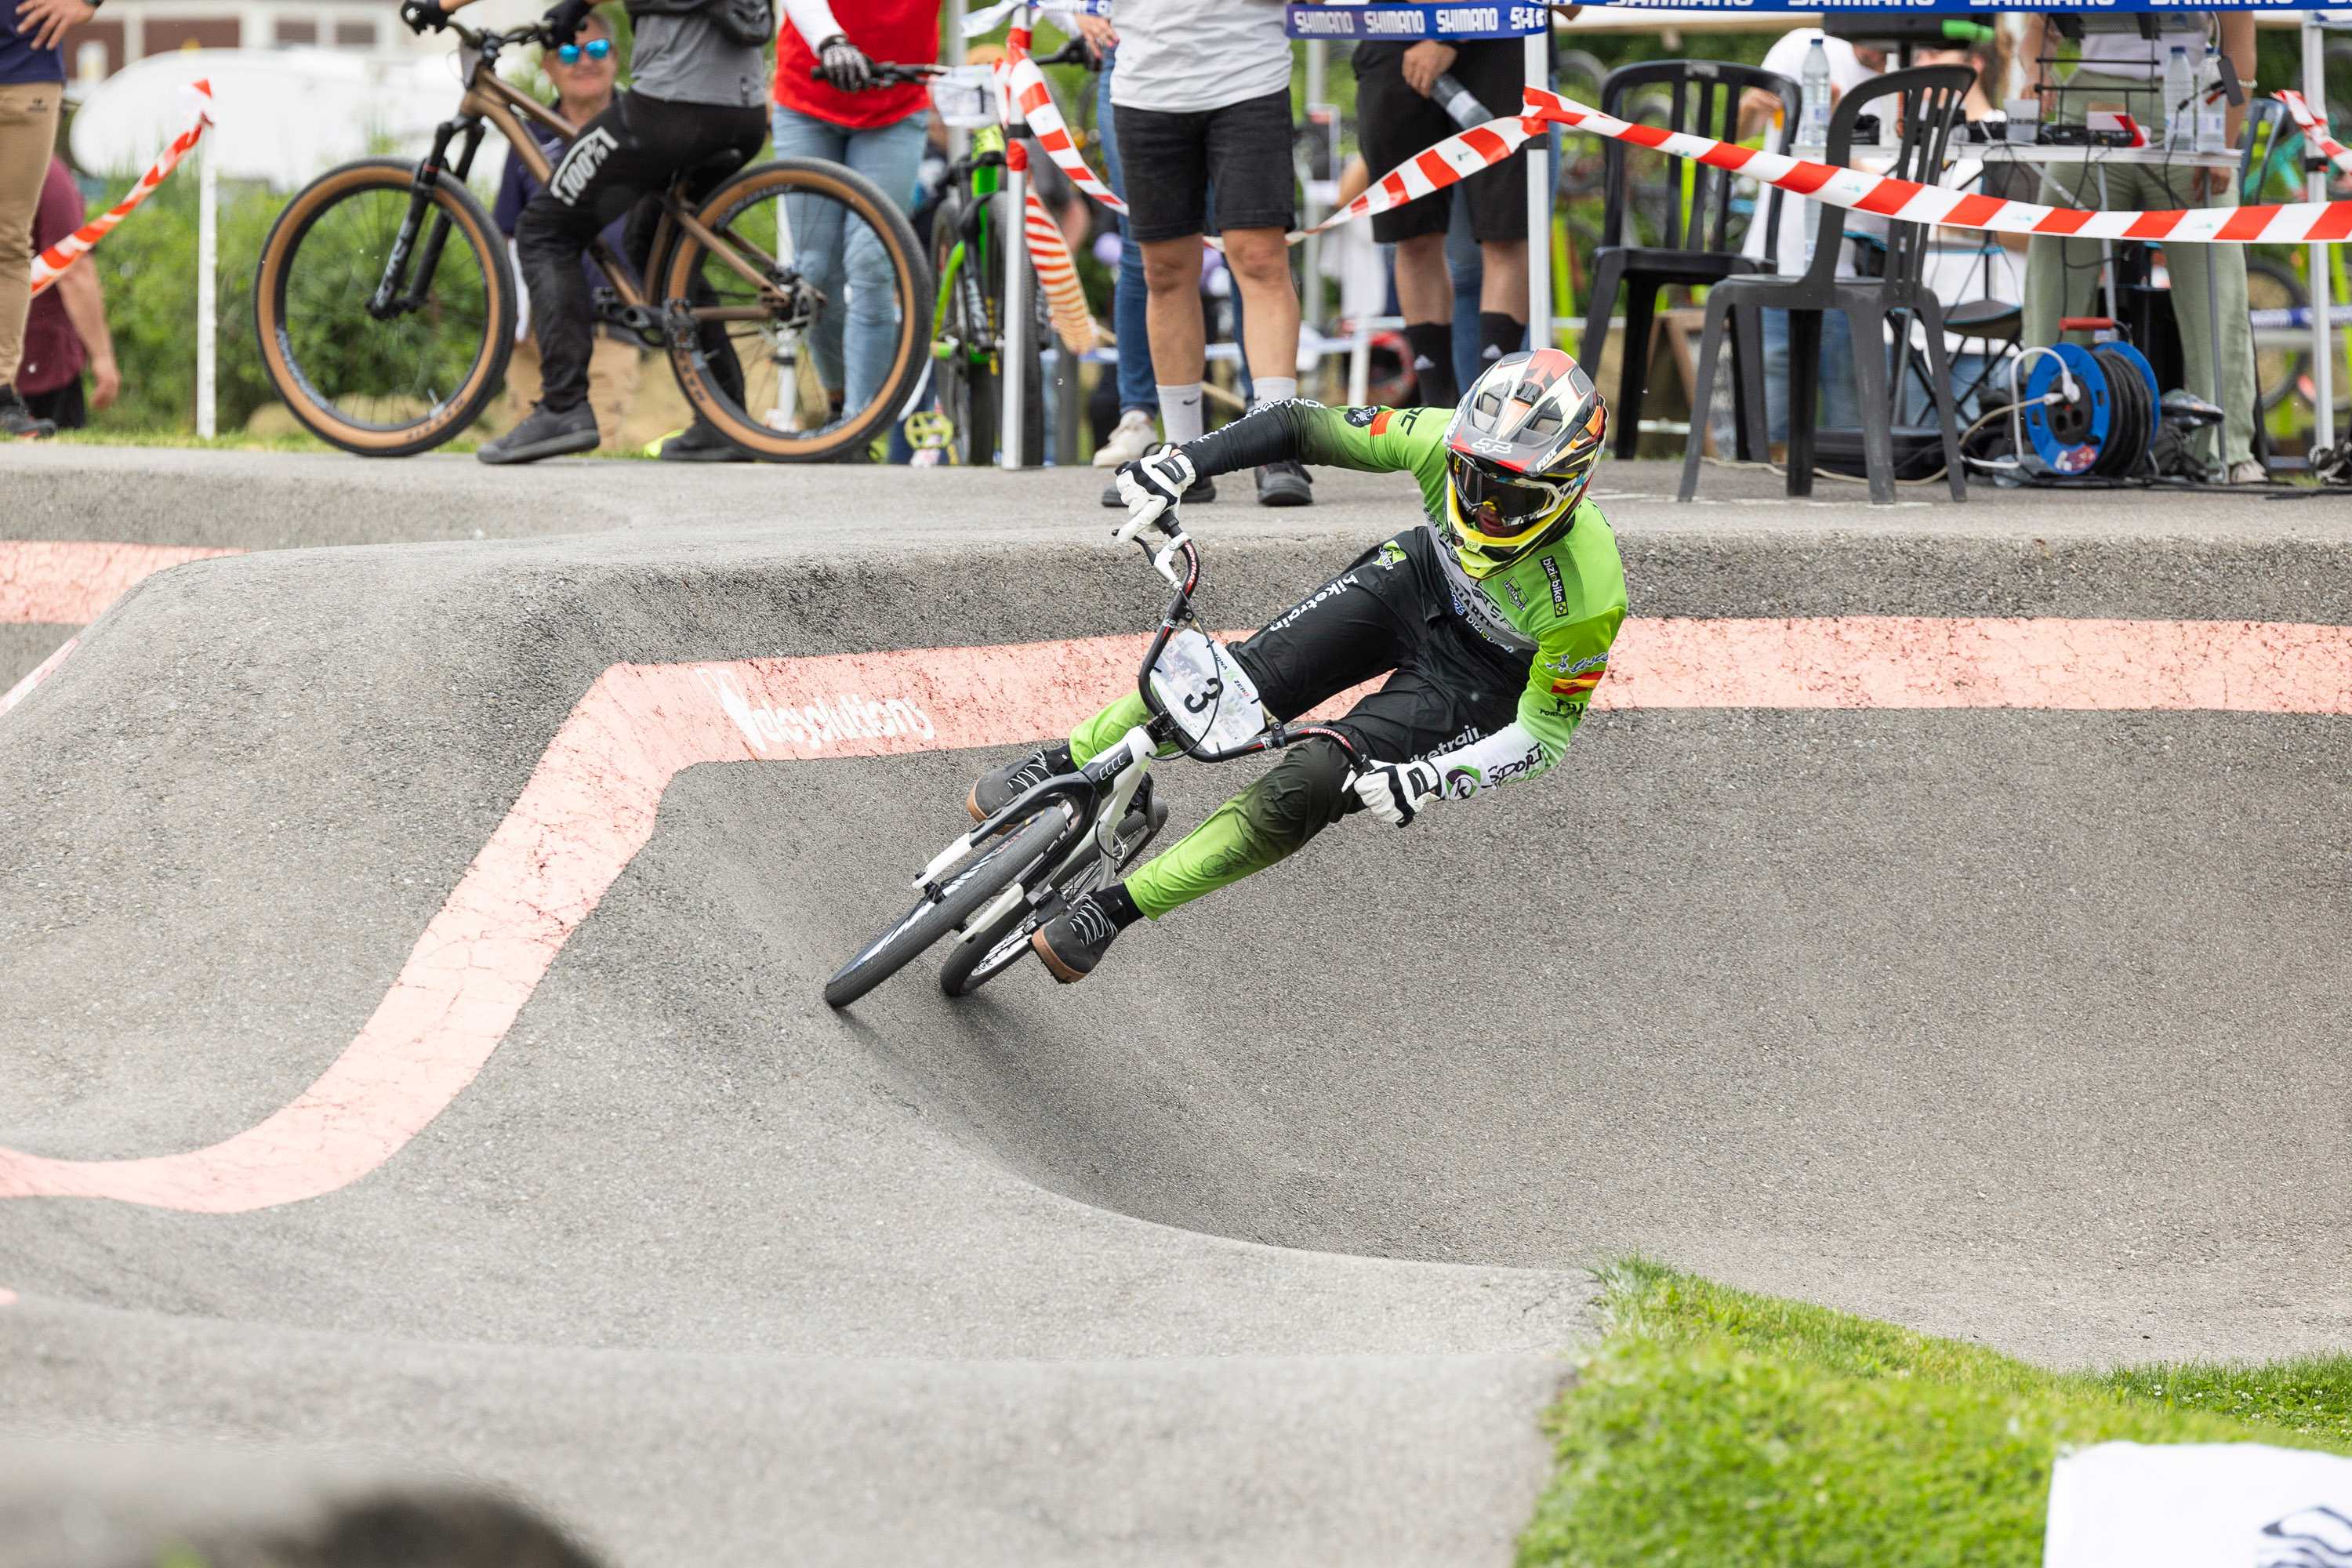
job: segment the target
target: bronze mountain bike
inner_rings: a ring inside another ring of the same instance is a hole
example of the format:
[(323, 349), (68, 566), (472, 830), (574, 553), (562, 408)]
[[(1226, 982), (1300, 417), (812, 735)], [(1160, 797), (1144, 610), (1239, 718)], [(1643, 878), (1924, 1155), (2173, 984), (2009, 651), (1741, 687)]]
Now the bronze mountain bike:
[[(933, 283), (913, 231), (896, 202), (853, 170), (818, 159), (783, 159), (737, 169), (721, 161), (683, 173), (663, 195), (642, 283), (600, 237), (588, 253), (604, 282), (593, 291), (597, 320), (668, 355), (684, 395), (730, 441), (764, 460), (822, 461), (864, 447), (889, 425), (913, 393), (929, 357)], [(480, 32), (454, 21), (466, 94), (422, 162), (369, 159), (333, 169), (299, 191), (275, 222), (263, 247), (256, 282), (256, 320), (267, 373), (297, 420), (325, 441), (362, 456), (401, 457), (431, 449), (465, 431), (498, 391), (517, 331), (520, 291), (505, 241), (465, 182), (488, 129), (495, 128), (543, 185), (552, 165), (524, 121), (544, 125), (569, 143), (580, 130), (498, 76), (502, 50), (547, 39), (542, 26)], [(844, 329), (889, 333), (893, 360), (877, 390), (858, 407), (842, 408)], [(740, 399), (713, 374), (702, 335), (717, 325), (743, 368)], [(849, 277), (877, 278), (887, 258), (891, 287), (856, 298)], [(696, 204), (688, 193), (716, 179), (718, 184)]]

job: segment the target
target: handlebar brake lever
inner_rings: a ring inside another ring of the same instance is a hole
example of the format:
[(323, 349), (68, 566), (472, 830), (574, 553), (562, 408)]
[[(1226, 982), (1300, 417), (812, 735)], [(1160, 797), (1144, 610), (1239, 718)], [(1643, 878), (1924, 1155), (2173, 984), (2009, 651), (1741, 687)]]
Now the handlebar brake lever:
[[(1180, 527), (1169, 534), (1169, 542), (1152, 556), (1152, 564), (1155, 571), (1173, 587), (1181, 589), (1184, 575), (1172, 565), (1189, 542), (1189, 536)], [(1145, 544), (1145, 549), (1150, 552), (1150, 546)]]

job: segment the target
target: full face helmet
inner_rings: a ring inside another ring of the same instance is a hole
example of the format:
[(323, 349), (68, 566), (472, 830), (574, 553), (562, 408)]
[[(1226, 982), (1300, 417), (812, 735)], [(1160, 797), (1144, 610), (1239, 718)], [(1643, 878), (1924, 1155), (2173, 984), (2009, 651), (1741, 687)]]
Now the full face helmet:
[(1607, 422), (1606, 406), (1591, 380), (1569, 354), (1554, 347), (1504, 356), (1486, 370), (1464, 396), (1446, 430), (1448, 496), (1441, 531), (1467, 575), (1483, 580), (1540, 549), (1565, 533), (1601, 454)]

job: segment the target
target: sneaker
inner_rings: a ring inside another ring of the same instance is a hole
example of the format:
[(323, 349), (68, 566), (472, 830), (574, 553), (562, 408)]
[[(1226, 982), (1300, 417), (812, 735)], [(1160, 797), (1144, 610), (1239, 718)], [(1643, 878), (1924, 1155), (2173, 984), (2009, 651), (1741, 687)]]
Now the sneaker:
[(1119, 932), (1111, 916), (1100, 908), (1093, 894), (1078, 899), (1061, 914), (1034, 933), (1030, 944), (1056, 981), (1065, 984), (1077, 983), (1092, 972)]
[[(1198, 504), (1216, 501), (1216, 490), (1212, 477), (1198, 476), (1183, 495), (1181, 504)], [(1102, 495), (1102, 505), (1107, 509), (1123, 510), (1126, 503), (1119, 494), (1115, 474)]]
[(0, 436), (15, 438), (46, 438), (56, 435), (56, 426), (52, 421), (34, 416), (12, 384), (0, 384)]
[(733, 444), (707, 421), (698, 418), (684, 430), (669, 437), (661, 442), (658, 454), (660, 460), (678, 462), (748, 462), (752, 460), (750, 455)]
[(968, 811), (975, 822), (983, 821), (1030, 789), (1048, 779), (1074, 770), (1076, 764), (1066, 743), (1049, 748), (1043, 748), (984, 773), (974, 784), (967, 799)]
[(572, 409), (557, 413), (541, 404), (509, 433), (480, 447), (476, 455), (482, 463), (497, 465), (526, 463), (557, 456), (594, 450), (600, 444), (593, 411), (584, 403)]
[(1284, 459), (1257, 468), (1255, 471), (1258, 505), (1269, 507), (1295, 507), (1312, 505), (1311, 478), (1302, 464), (1294, 459)]
[(1157, 432), (1152, 416), (1141, 410), (1130, 409), (1124, 413), (1106, 441), (1093, 453), (1092, 467), (1114, 468), (1144, 457), (1157, 442)]
[(2264, 485), (2270, 483), (2270, 477), (2265, 468), (2259, 460), (2249, 458), (2233, 465), (2229, 471), (2226, 481), (2231, 485)]

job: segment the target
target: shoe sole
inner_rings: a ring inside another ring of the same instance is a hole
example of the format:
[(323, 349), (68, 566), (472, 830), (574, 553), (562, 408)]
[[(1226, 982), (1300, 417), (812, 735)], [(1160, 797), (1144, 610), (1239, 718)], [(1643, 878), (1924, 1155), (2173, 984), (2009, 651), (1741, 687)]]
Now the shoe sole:
[(977, 802), (976, 784), (968, 795), (967, 805), (968, 811), (975, 824), (984, 821), (987, 815)]
[(501, 452), (494, 456), (484, 450), (477, 450), (478, 460), (491, 466), (505, 466), (540, 460), (548, 458), (594, 450), (601, 443), (596, 432), (590, 430), (543, 439), (528, 447)]
[(1077, 983), (1086, 979), (1090, 971), (1078, 971), (1066, 968), (1045, 942), (1044, 931), (1033, 932), (1030, 942), (1033, 950), (1057, 983), (1066, 984)]
[(1303, 486), (1285, 486), (1262, 490), (1256, 499), (1261, 506), (1275, 508), (1300, 507), (1313, 504), (1312, 490)]
[(693, 448), (673, 454), (672, 449), (665, 446), (657, 460), (686, 463), (748, 463), (753, 460), (751, 456), (734, 448)]

